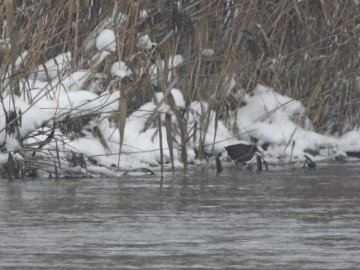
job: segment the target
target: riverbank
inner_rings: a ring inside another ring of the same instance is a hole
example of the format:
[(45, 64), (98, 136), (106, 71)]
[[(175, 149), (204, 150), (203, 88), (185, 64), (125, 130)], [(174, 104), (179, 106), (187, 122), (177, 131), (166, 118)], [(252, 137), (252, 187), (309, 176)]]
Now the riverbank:
[[(41, 4), (27, 6), (28, 17), (34, 18), (31, 22), (25, 21), (21, 7), (14, 5), (3, 6), (4, 18), (9, 18), (1, 33), (0, 52), (1, 70), (0, 127), (0, 175), (10, 178), (19, 177), (120, 176), (130, 172), (176, 170), (186, 174), (189, 166), (209, 164), (217, 157), (225, 164), (232, 164), (224, 147), (239, 144), (257, 145), (258, 155), (269, 164), (303, 164), (308, 158), (316, 163), (334, 160), (357, 160), (360, 156), (359, 104), (360, 100), (358, 26), (354, 19), (359, 6), (356, 1), (337, 7), (323, 2), (288, 1), (233, 4), (231, 0), (207, 5), (204, 1), (172, 4), (168, 1), (156, 1), (156, 8), (141, 1), (96, 3), (85, 1), (75, 4), (49, 1)], [(332, 10), (338, 24), (330, 20), (326, 10)], [(66, 21), (61, 21), (58, 14), (67, 14)], [(350, 18), (337, 17), (340, 11)], [(255, 159), (245, 161), (254, 165)]]
[[(356, 159), (356, 155), (348, 154), (360, 152), (360, 131), (353, 130), (341, 136), (330, 136), (314, 132), (310, 121), (305, 114), (305, 109), (300, 102), (279, 94), (269, 87), (259, 85), (249, 94), (240, 95), (242, 106), (233, 112), (226, 122), (217, 118), (216, 112), (208, 108), (207, 102), (192, 102), (187, 108), (180, 90), (173, 89), (169, 92), (174, 102), (173, 106), (165, 105), (162, 93), (157, 93), (158, 105), (153, 101), (146, 103), (126, 118), (120, 155), (119, 156), (121, 134), (118, 127), (110, 121), (111, 115), (108, 111), (117, 111), (119, 92), (108, 93), (98, 96), (79, 89), (68, 91), (59, 88), (54, 95), (60, 98), (53, 100), (43, 97), (30, 105), (20, 98), (16, 98), (12, 106), (20, 113), (22, 124), (13, 129), (14, 133), (9, 133), (9, 127), (2, 125), (3, 144), (9, 153), (0, 153), (1, 161), (9, 177), (35, 176), (31, 173), (41, 176), (59, 177), (80, 175), (87, 176), (93, 175), (120, 176), (128, 172), (148, 173), (163, 167), (184, 170), (183, 160), (184, 156), (182, 151), (186, 151), (186, 165), (209, 164), (219, 155), (222, 163), (231, 162), (224, 147), (240, 143), (257, 145), (260, 154), (267, 163), (275, 165), (303, 164), (308, 156), (315, 162), (338, 160)], [(73, 129), (68, 130), (62, 125), (85, 118), (87, 122), (80, 125), (77, 138)], [(0, 111), (12, 111), (9, 107)], [(185, 135), (185, 145), (182, 137), (182, 131)], [(256, 162), (253, 158), (248, 163), (252, 164)], [(2, 103), (10, 104), (10, 99)], [(20, 151), (32, 148), (32, 151)], [(39, 93), (47, 90), (39, 89)]]

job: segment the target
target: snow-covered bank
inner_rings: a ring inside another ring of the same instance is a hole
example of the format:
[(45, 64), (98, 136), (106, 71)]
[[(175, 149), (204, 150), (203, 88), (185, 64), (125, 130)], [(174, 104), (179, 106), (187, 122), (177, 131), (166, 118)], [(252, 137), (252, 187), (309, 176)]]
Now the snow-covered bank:
[[(1, 66), (0, 79), (1, 92), (0, 115), (0, 161), (7, 174), (14, 174), (14, 170), (25, 175), (100, 174), (110, 176), (120, 176), (125, 172), (146, 168), (155, 170), (163, 166), (181, 169), (185, 159), (188, 164), (205, 166), (206, 160), (221, 156), (222, 163), (232, 164), (225, 151), (226, 146), (238, 144), (255, 144), (267, 162), (274, 164), (289, 164), (305, 161), (305, 154), (315, 161), (360, 157), (360, 130), (348, 130), (340, 136), (317, 133), (309, 117), (309, 109), (300, 101), (281, 94), (283, 89), (275, 89), (259, 84), (253, 89), (240, 89), (261, 81), (268, 81), (258, 77), (247, 83), (249, 75), (262, 70), (264, 62), (257, 65), (256, 70), (241, 70), (239, 58), (231, 64), (231, 50), (225, 51), (226, 36), (219, 35), (219, 45), (209, 44), (191, 40), (181, 42), (178, 31), (185, 35), (186, 29), (178, 30), (186, 23), (192, 25), (191, 17), (185, 12), (177, 13), (184, 21), (172, 29), (165, 28), (163, 35), (156, 35), (155, 20), (144, 21), (150, 12), (129, 13), (130, 19), (114, 8), (112, 14), (85, 34), (81, 45), (72, 41), (61, 50), (71, 50), (44, 56), (44, 60), (33, 56), (38, 48), (21, 51), (28, 46), (19, 47), (19, 57), (10, 54), (11, 50), (5, 50), (9, 55), (7, 65)], [(286, 69), (281, 61), (274, 58), (262, 59), (269, 60), (268, 75), (282, 75), (280, 71)], [(248, 38), (254, 49), (256, 39), (248, 30), (235, 39), (239, 49)], [(314, 100), (319, 99), (319, 95), (301, 87), (297, 90), (312, 96)], [(324, 113), (322, 103), (317, 103), (317, 110)], [(253, 51), (252, 59), (258, 57), (260, 52)], [(135, 29), (133, 25), (138, 19), (142, 22)], [(346, 118), (338, 117), (338, 121), (343, 125)], [(345, 126), (350, 127), (354, 122), (353, 118)], [(342, 97), (336, 97), (331, 102), (335, 102)], [(72, 44), (78, 45), (74, 50)]]
[[(220, 120), (216, 123), (215, 113), (205, 101), (193, 101), (187, 108), (181, 90), (175, 88), (170, 91), (175, 103), (172, 107), (163, 103), (163, 93), (156, 93), (156, 99), (145, 104), (127, 117), (124, 133), (123, 146), (119, 157), (120, 141), (120, 132), (113, 120), (113, 113), (119, 110), (120, 91), (106, 91), (99, 95), (83, 89), (83, 78), (72, 73), (61, 79), (61, 83), (45, 83), (35, 79), (22, 84), (23, 97), (9, 95), (4, 97), (0, 110), (0, 144), (3, 150), (0, 159), (1, 163), (6, 165), (8, 161), (8, 152), (15, 153), (14, 157), (20, 165), (26, 159), (26, 166), (49, 172), (56, 167), (59, 174), (63, 168), (73, 168), (64, 171), (85, 174), (120, 175), (125, 171), (142, 168), (160, 167), (160, 133), (156, 115), (160, 114), (161, 124), (163, 156), (165, 163), (170, 164), (170, 154), (166, 139), (165, 114), (171, 115), (175, 167), (181, 168), (181, 138), (176, 111), (181, 111), (187, 124), (186, 137), (187, 161), (191, 164), (200, 164), (195, 153), (201, 143), (207, 155), (215, 155), (222, 152), (222, 162), (231, 162), (224, 151), (226, 146), (239, 143), (254, 143), (262, 147), (264, 158), (267, 162), (281, 164), (297, 161), (304, 161), (306, 154), (316, 161), (332, 159), (338, 156), (346, 157), (346, 151), (356, 152), (360, 150), (360, 130), (353, 130), (339, 137), (329, 136), (314, 132), (310, 121), (306, 116), (306, 110), (300, 102), (279, 94), (271, 88), (259, 85), (249, 94), (241, 95), (244, 103), (234, 114), (235, 129), (231, 130)], [(77, 124), (77, 132), (71, 129)], [(17, 117), (10, 119), (14, 112)], [(197, 131), (193, 131), (196, 122)]]

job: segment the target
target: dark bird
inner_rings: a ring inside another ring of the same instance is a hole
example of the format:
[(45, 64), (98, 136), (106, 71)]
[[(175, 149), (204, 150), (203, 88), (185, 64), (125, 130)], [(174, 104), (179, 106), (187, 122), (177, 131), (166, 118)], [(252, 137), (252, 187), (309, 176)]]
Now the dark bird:
[(241, 144), (231, 145), (225, 147), (226, 150), (231, 159), (237, 162), (241, 163), (245, 163), (249, 161), (253, 158), (256, 153), (256, 152), (261, 153), (258, 149), (256, 145), (252, 144), (243, 144), (239, 143)]
[(360, 158), (360, 152), (358, 151), (347, 151), (345, 152), (348, 157), (359, 158)]

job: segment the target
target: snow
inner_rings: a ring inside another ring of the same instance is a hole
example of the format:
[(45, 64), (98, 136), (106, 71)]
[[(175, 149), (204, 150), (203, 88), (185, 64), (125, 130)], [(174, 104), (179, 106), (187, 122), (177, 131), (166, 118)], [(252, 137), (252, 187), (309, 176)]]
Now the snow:
[(137, 46), (138, 47), (142, 49), (148, 50), (154, 48), (152, 47), (156, 46), (156, 43), (153, 43), (150, 38), (149, 35), (146, 35), (142, 36), (138, 39)]
[[(171, 70), (177, 67), (182, 64), (184, 60), (182, 56), (180, 55), (174, 55), (169, 58), (168, 67), (170, 70), (167, 81), (170, 82), (171, 79), (173, 75), (173, 73)], [(152, 64), (149, 68), (150, 82), (152, 85), (157, 86), (158, 84), (158, 76), (161, 74), (158, 74), (158, 69), (156, 65), (157, 64)], [(164, 61), (162, 61), (162, 68), (164, 68)]]
[(92, 57), (91, 62), (92, 69), (93, 68), (95, 68), (101, 63), (109, 56), (111, 55), (111, 53), (107, 51), (101, 51), (97, 53)]
[(71, 91), (76, 91), (80, 89), (81, 89), (85, 82), (89, 79), (92, 74), (89, 70), (80, 70), (72, 73), (61, 80), (61, 84), (66, 88)]
[[(303, 161), (305, 154), (316, 160), (326, 160), (339, 156), (345, 157), (347, 151), (360, 151), (360, 130), (355, 129), (340, 136), (331, 136), (315, 132), (310, 120), (306, 115), (306, 110), (301, 102), (281, 94), (274, 89), (259, 84), (248, 94), (236, 88), (235, 74), (230, 74), (225, 77), (223, 88), (224, 97), (231, 95), (245, 104), (229, 115), (233, 115), (229, 121), (235, 123), (235, 129), (231, 129), (221, 120), (217, 120), (217, 114), (206, 101), (194, 101), (186, 103), (183, 93), (184, 89), (171, 88), (170, 92), (175, 104), (166, 104), (163, 92), (155, 92), (153, 101), (147, 102), (127, 116), (125, 126), (123, 142), (120, 156), (120, 132), (117, 125), (121, 94), (119, 90), (97, 90), (87, 82), (92, 79), (106, 77), (92, 70), (106, 59), (110, 60), (111, 53), (116, 50), (116, 42), (114, 30), (104, 29), (96, 36), (96, 51), (92, 57), (89, 69), (71, 70), (71, 52), (65, 52), (39, 66), (31, 77), (20, 81), (21, 97), (9, 95), (4, 89), (3, 101), (0, 106), (0, 144), (6, 152), (16, 152), (16, 160), (22, 161), (21, 147), (37, 147), (55, 127), (54, 139), (44, 145), (42, 151), (37, 151), (37, 157), (41, 157), (51, 165), (54, 159), (60, 159), (61, 166), (67, 166), (67, 157), (73, 153), (82, 154), (89, 165), (87, 170), (79, 167), (73, 170), (81, 172), (98, 172), (105, 175), (120, 175), (118, 170), (126, 170), (155, 167), (159, 167), (160, 157), (160, 140), (159, 129), (162, 133), (162, 145), (165, 163), (170, 163), (170, 155), (166, 138), (165, 115), (170, 115), (172, 124), (172, 134), (174, 141), (174, 160), (177, 167), (181, 167), (181, 139), (180, 124), (186, 123), (188, 161), (193, 164), (199, 163), (195, 158), (195, 149), (199, 149), (201, 143), (206, 153), (214, 155), (220, 153), (226, 162), (225, 146), (241, 143), (255, 143), (260, 147), (268, 144), (268, 149), (263, 151), (265, 160), (274, 163), (288, 163), (292, 161)], [(135, 76), (133, 72), (123, 60), (111, 62), (110, 72), (112, 77), (122, 78)], [(4, 112), (16, 111), (21, 118), (21, 122), (12, 134), (6, 133), (6, 116)], [(168, 82), (172, 78), (174, 69), (184, 62), (182, 55), (172, 55), (168, 63), (169, 73)], [(140, 37), (138, 46), (144, 48), (154, 45), (148, 35)], [(155, 64), (149, 67), (150, 82), (156, 84), (158, 71)], [(66, 124), (76, 125), (80, 120), (78, 135), (66, 131)], [(21, 65), (28, 55), (24, 51), (15, 63), (17, 67)], [(6, 163), (8, 154), (0, 153), (0, 163)], [(183, 123), (179, 123), (179, 114), (183, 119)], [(158, 126), (158, 115), (162, 126)], [(197, 133), (193, 128), (197, 124)]]
[(24, 51), (19, 55), (21, 56), (18, 56), (15, 62), (15, 70), (18, 70), (19, 67), (24, 64), (25, 61), (28, 55), (28, 51)]
[(128, 77), (132, 75), (132, 71), (130, 69), (126, 64), (126, 63), (122, 61), (117, 61), (119, 62), (114, 62), (111, 67), (111, 73), (113, 77), (117, 77), (121, 78)]
[[(304, 124), (300, 125), (297, 120), (306, 111), (300, 102), (279, 94), (272, 89), (258, 84), (251, 94), (243, 97), (246, 105), (237, 110), (236, 124), (239, 132), (235, 133), (229, 130), (221, 120), (216, 123), (216, 113), (211, 110), (206, 102), (192, 102), (185, 115), (188, 131), (192, 129), (196, 121), (199, 126), (199, 130), (195, 137), (195, 141), (190, 140), (187, 146), (189, 162), (196, 162), (193, 149), (198, 147), (201, 140), (207, 153), (224, 153), (225, 146), (240, 143), (247, 143), (255, 139), (259, 145), (266, 143), (270, 145), (269, 150), (264, 152), (265, 159), (272, 162), (287, 162), (291, 160), (303, 160), (305, 151), (310, 150), (319, 152), (319, 156), (314, 159), (319, 160), (339, 155), (344, 155), (344, 151), (360, 151), (360, 132), (356, 130), (351, 131), (338, 138), (319, 134), (313, 131), (310, 120), (303, 116)], [(92, 73), (83, 69), (72, 73), (60, 80), (62, 87), (55, 88), (56, 94), (53, 95), (56, 99), (39, 96), (30, 104), (21, 98), (14, 96), (14, 105), (9, 96), (4, 98), (4, 104), (7, 111), (13, 109), (22, 111), (22, 124), (19, 128), (19, 134), (15, 136), (5, 134), (4, 130), (5, 126), (4, 115), (0, 114), (1, 131), (0, 136), (1, 144), (5, 143), (7, 151), (14, 151), (20, 147), (15, 137), (25, 137), (29, 134), (38, 130), (45, 126), (51, 127), (53, 118), (57, 121), (89, 115), (92, 119), (88, 124), (83, 126), (83, 137), (75, 139), (67, 138), (58, 131), (56, 135), (62, 138), (62, 148), (66, 151), (81, 153), (101, 167), (98, 171), (110, 170), (118, 165), (119, 157), (119, 146), (120, 134), (117, 128), (108, 119), (113, 111), (118, 111), (120, 91), (108, 92), (98, 95), (82, 89), (85, 81)], [(178, 124), (176, 117), (170, 106), (163, 102), (163, 92), (154, 93), (158, 102), (148, 102), (132, 113), (127, 119), (120, 163), (120, 169), (133, 169), (152, 166), (159, 166), (160, 159), (159, 152), (159, 135), (156, 117), (153, 119), (153, 123), (146, 127), (149, 118), (157, 109), (164, 124), (164, 113), (170, 113), (174, 127)], [(131, 71), (123, 61), (113, 63), (111, 70), (113, 76), (122, 77), (132, 75)], [(185, 101), (180, 89), (172, 88), (171, 92), (176, 108), (186, 109)], [(30, 83), (40, 92), (49, 90), (49, 84), (35, 80)], [(170, 158), (165, 134), (163, 137), (164, 159), (168, 162)], [(178, 166), (180, 165), (180, 145), (175, 143), (174, 157)], [(103, 143), (95, 134), (95, 130), (103, 135)], [(180, 135), (174, 133), (176, 143), (181, 141)], [(32, 138), (29, 142), (35, 142), (36, 138), (45, 139), (39, 135)], [(53, 142), (44, 148), (55, 149)], [(166, 134), (166, 130), (163, 125), (161, 133)], [(6, 161), (5, 155), (1, 160)]]
[(99, 51), (103, 51), (103, 50), (111, 52), (115, 52), (116, 50), (116, 37), (114, 31), (110, 29), (103, 29), (99, 34), (96, 39), (96, 47)]
[(268, 143), (278, 145), (287, 143), (305, 132), (301, 125), (293, 120), (300, 118), (304, 118), (305, 126), (307, 130), (311, 131), (312, 127), (309, 119), (304, 115), (305, 110), (301, 103), (279, 94), (275, 92), (271, 89), (261, 85), (258, 85), (254, 90), (252, 96), (245, 96), (244, 99), (247, 105), (238, 109), (237, 114), (237, 124), (242, 133), (241, 135), (247, 140), (255, 138), (262, 143)]
[(148, 11), (146, 10), (140, 10), (140, 11), (139, 15), (140, 19), (145, 19), (149, 17)]
[(185, 108), (185, 101), (183, 96), (180, 90), (175, 88), (173, 88), (172, 90), (171, 88), (171, 93), (174, 99), (175, 105), (180, 108)]
[[(305, 109), (300, 102), (279, 94), (272, 89), (259, 84), (253, 91), (252, 97), (248, 95), (243, 98), (247, 104), (243, 107), (239, 108), (237, 112), (237, 124), (240, 131), (240, 136), (248, 141), (255, 139), (259, 145), (266, 143), (271, 146), (271, 151), (265, 153), (265, 157), (275, 162), (282, 158), (282, 160), (297, 159), (302, 160), (305, 152), (309, 150), (316, 152), (322, 152), (323, 158), (329, 158), (335, 154), (333, 149), (337, 148), (341, 149), (341, 145), (345, 146), (349, 140), (349, 135), (342, 138), (335, 138), (331, 136), (327, 136), (314, 132), (310, 121), (305, 114)], [(321, 151), (326, 148), (328, 151)], [(300, 123), (301, 118), (303, 123)]]
[(169, 62), (169, 68), (173, 68), (178, 66), (183, 63), (184, 59), (182, 56), (183, 55), (175, 55), (172, 57), (170, 57)]
[(212, 49), (207, 48), (207, 49), (202, 50), (201, 55), (206, 57), (210, 57), (214, 55), (214, 50)]
[[(39, 66), (35, 74), (36, 74), (36, 80), (42, 81), (47, 82), (45, 81), (50, 81), (56, 77), (63, 75), (66, 72), (70, 70), (71, 59), (71, 54), (70, 52), (66, 52), (57, 56), (56, 57), (49, 60), (43, 64)], [(21, 61), (19, 57), (18, 63), (22, 62)]]

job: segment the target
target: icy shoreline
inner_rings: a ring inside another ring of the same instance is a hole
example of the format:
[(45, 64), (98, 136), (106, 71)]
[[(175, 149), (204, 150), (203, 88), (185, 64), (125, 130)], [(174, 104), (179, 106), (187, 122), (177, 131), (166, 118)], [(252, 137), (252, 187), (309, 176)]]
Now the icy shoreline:
[[(152, 172), (155, 168), (159, 169), (161, 160), (159, 130), (155, 117), (149, 121), (149, 117), (159, 113), (161, 121), (161, 132), (166, 138), (165, 115), (171, 115), (174, 165), (177, 171), (182, 169), (179, 124), (175, 112), (181, 110), (187, 125), (187, 162), (194, 165), (207, 166), (211, 169), (213, 161), (199, 160), (195, 153), (201, 142), (205, 153), (213, 160), (217, 154), (222, 153), (221, 161), (229, 166), (230, 161), (225, 151), (226, 146), (241, 143), (255, 143), (261, 150), (264, 159), (270, 164), (280, 165), (301, 164), (305, 159), (305, 154), (316, 162), (339, 159), (348, 159), (346, 152), (360, 152), (360, 131), (353, 130), (338, 137), (328, 136), (314, 132), (310, 121), (305, 115), (305, 109), (300, 102), (278, 94), (273, 89), (259, 85), (249, 94), (240, 93), (244, 105), (233, 112), (233, 118), (226, 123), (220, 120), (216, 123), (216, 114), (208, 106), (207, 102), (192, 102), (189, 107), (185, 107), (185, 102), (180, 90), (174, 88), (170, 91), (175, 103), (173, 108), (163, 102), (163, 93), (156, 93), (157, 101), (148, 102), (127, 117), (125, 126), (122, 150), (119, 161), (120, 132), (118, 128), (111, 120), (111, 112), (118, 111), (120, 92), (105, 92), (99, 96), (88, 91), (81, 90), (81, 81), (74, 81), (80, 87), (76, 88), (63, 84), (51, 90), (53, 99), (41, 94), (50, 91), (47, 84), (35, 80), (29, 89), (24, 83), (24, 91), (31, 91), (33, 96), (42, 96), (29, 104), (23, 98), (7, 96), (3, 100), (4, 107), (0, 109), (1, 128), (0, 143), (7, 152), (0, 154), (0, 163), (6, 167), (11, 153), (16, 164), (36, 169), (40, 175), (61, 175), (65, 174), (86, 175), (120, 176), (127, 172), (137, 171), (145, 168)], [(87, 122), (80, 128), (81, 137), (74, 137), (72, 133), (65, 134), (59, 123), (81, 117), (87, 118)], [(21, 122), (13, 129), (13, 133), (9, 135), (9, 129), (6, 125), (4, 112), (16, 111), (21, 117)], [(171, 159), (167, 141), (162, 139), (163, 162), (170, 164)], [(198, 131), (194, 131), (195, 122), (198, 127)], [(30, 152), (25, 150), (34, 146)], [(45, 141), (45, 145), (38, 146)], [(78, 160), (81, 156), (82, 163)], [(170, 165), (164, 165), (169, 169)]]

